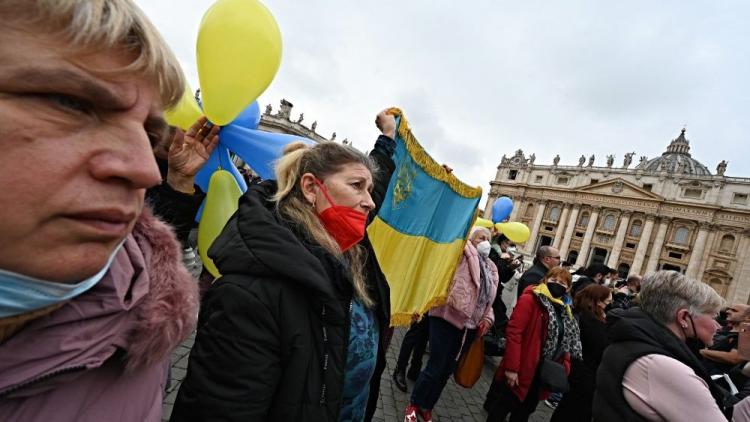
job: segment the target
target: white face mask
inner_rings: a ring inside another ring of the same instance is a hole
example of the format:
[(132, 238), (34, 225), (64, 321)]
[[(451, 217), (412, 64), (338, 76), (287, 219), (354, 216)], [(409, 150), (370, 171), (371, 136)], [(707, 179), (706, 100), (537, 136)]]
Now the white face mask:
[(611, 279), (608, 277), (603, 279), (603, 286), (608, 287), (609, 287), (611, 283)]
[(517, 252), (517, 248), (515, 247), (509, 247), (508, 249), (508, 253), (509, 252), (513, 254), (516, 254)]
[(490, 255), (491, 245), (489, 241), (483, 241), (478, 244), (477, 244), (476, 248), (479, 254), (486, 258)]

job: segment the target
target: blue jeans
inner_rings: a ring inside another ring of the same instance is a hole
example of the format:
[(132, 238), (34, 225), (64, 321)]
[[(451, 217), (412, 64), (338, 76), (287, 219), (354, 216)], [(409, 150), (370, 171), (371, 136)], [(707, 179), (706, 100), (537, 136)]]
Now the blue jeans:
[(411, 397), (411, 403), (425, 410), (433, 409), (441, 394), (449, 378), (454, 372), (458, 363), (457, 356), (466, 352), (473, 341), (477, 330), (473, 329), (466, 330), (466, 337), (462, 344), (464, 337), (464, 330), (459, 329), (443, 319), (429, 316), (430, 355), (426, 367), (419, 375)]

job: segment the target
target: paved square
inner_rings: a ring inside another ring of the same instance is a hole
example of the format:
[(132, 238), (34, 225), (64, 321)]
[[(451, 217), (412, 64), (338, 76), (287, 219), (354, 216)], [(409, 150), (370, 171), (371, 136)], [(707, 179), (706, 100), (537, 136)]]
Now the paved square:
[[(445, 388), (433, 412), (434, 420), (442, 422), (470, 422), (486, 420), (486, 413), (482, 407), (485, 395), (495, 371), (497, 359), (489, 358), (485, 360), (485, 365), (481, 378), (472, 389), (466, 389), (457, 385), (451, 378)], [(399, 349), (406, 329), (397, 329), (387, 354), (387, 367), (382, 376), (379, 402), (373, 422), (391, 422), (403, 420), (403, 412), (408, 402), (413, 385), (409, 380), (409, 393), (403, 393), (394, 386), (391, 378), (396, 362)], [(171, 412), (174, 401), (181, 382), (185, 375), (190, 349), (194, 341), (194, 333), (172, 353), (172, 379), (163, 406), (163, 420), (167, 421)], [(547, 422), (551, 415), (552, 411), (541, 402), (535, 414), (530, 418), (530, 422)], [(425, 364), (429, 357), (425, 356)]]

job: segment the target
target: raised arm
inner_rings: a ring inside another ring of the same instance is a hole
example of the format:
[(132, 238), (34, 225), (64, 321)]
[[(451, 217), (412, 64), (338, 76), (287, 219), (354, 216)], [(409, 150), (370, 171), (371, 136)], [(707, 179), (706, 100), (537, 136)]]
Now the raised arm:
[(384, 110), (379, 113), (376, 118), (376, 125), (381, 132), (381, 134), (376, 141), (374, 147), (370, 152), (370, 156), (375, 162), (379, 169), (378, 173), (374, 175), (374, 188), (372, 194), (372, 198), (376, 206), (374, 210), (369, 214), (372, 219), (377, 213), (385, 197), (387, 191), (391, 176), (395, 168), (395, 164), (392, 157), (396, 147), (395, 136), (395, 118)]

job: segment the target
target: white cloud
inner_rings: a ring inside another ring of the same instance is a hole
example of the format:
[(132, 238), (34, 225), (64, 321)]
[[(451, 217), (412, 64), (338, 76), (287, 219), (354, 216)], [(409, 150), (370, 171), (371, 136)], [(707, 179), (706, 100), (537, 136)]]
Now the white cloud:
[[(294, 102), (294, 113), (305, 112), (305, 122), (319, 121), (318, 132), (328, 136), (336, 130), (338, 139), (348, 138), (365, 151), (377, 135), (373, 116), (382, 108), (397, 104), (405, 111), (417, 136), (439, 162), (451, 163), (459, 177), (486, 190), (501, 156), (519, 148), (536, 153), (538, 164), (549, 163), (558, 152), (564, 163), (575, 163), (580, 154), (615, 155), (618, 161), (630, 150), (651, 157), (660, 154), (686, 123), (694, 157), (713, 170), (720, 159), (730, 160), (728, 175), (750, 177), (750, 119), (746, 118), (750, 107), (750, 56), (747, 45), (750, 31), (744, 21), (750, 10), (750, 3), (739, 0), (721, 2), (639, 1), (622, 2), (578, 1), (556, 2), (533, 1), (519, 2), (481, 0), (465, 3), (421, 0), (406, 2), (386, 1), (365, 3), (328, 0), (293, 2), (278, 0), (265, 3), (277, 18), (285, 44), (281, 70), (259, 102), (276, 106), (282, 97)], [(195, 43), (199, 21), (211, 1), (145, 2), (138, 1), (162, 32), (185, 67), (192, 84), (196, 88)]]

